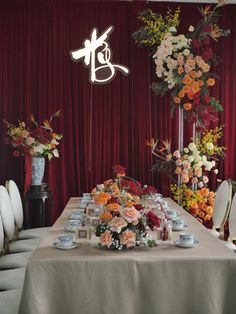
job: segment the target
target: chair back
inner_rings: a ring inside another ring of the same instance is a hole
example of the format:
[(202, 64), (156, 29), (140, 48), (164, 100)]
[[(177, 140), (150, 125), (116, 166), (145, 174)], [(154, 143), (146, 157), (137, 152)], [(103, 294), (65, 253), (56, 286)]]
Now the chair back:
[(216, 194), (215, 202), (213, 210), (213, 225), (216, 230), (220, 230), (220, 237), (224, 236), (223, 235), (224, 225), (229, 215), (230, 210), (233, 196), (235, 192), (236, 187), (236, 183), (234, 181), (230, 180), (224, 180), (217, 189)]
[(11, 200), (9, 195), (5, 187), (1, 185), (0, 186), (0, 210), (2, 221), (3, 227), (6, 235), (9, 241), (10, 239), (10, 241), (14, 238), (15, 230), (15, 224), (14, 217)]
[(6, 187), (10, 196), (15, 222), (19, 230), (22, 228), (23, 224), (23, 209), (21, 196), (18, 188), (16, 184), (13, 180), (10, 180), (6, 182)]
[(4, 231), (1, 217), (1, 213), (0, 216), (0, 256), (2, 252), (4, 247)]
[(230, 239), (232, 240), (236, 240), (236, 195), (235, 193), (233, 198), (231, 207), (229, 217), (229, 229)]

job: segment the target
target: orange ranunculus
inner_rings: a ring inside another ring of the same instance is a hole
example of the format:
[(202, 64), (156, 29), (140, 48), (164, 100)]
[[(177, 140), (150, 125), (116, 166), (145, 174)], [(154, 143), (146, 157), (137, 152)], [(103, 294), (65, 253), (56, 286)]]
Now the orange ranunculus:
[(207, 196), (209, 192), (209, 189), (207, 188), (201, 188), (199, 191), (202, 196)]
[(196, 78), (197, 74), (197, 72), (196, 71), (192, 71), (188, 74), (193, 78)]
[(131, 207), (135, 204), (133, 202), (129, 201), (127, 203), (126, 201), (125, 207)]
[(205, 216), (205, 212), (204, 211), (200, 211), (198, 215), (199, 218), (203, 219)]
[(193, 95), (197, 93), (200, 89), (198, 82), (194, 82), (191, 86), (191, 90), (193, 94)]
[(102, 193), (95, 195), (95, 199), (94, 197), (96, 203), (101, 205), (106, 204), (109, 199), (110, 199), (110, 195), (107, 193)]
[(100, 215), (100, 219), (103, 221), (110, 221), (112, 218), (112, 214), (109, 212), (105, 211)]
[(174, 97), (173, 100), (175, 104), (179, 104), (181, 100), (180, 99), (179, 97)]
[(183, 67), (181, 66), (179, 66), (178, 69), (178, 74), (182, 74), (184, 71)]
[(213, 207), (211, 206), (207, 206), (206, 208), (206, 212), (208, 215), (212, 215), (213, 213)]
[(189, 189), (185, 191), (184, 194), (188, 199), (193, 193), (192, 190)]
[(199, 208), (203, 211), (205, 212), (207, 207), (207, 206), (204, 201), (203, 202), (199, 202)]
[(190, 91), (191, 90), (189, 85), (185, 85), (182, 90), (184, 91), (182, 92), (189, 93)]
[(210, 86), (214, 86), (215, 82), (215, 79), (213, 78), (208, 78), (207, 81), (207, 85)]
[(198, 83), (199, 87), (202, 87), (204, 84), (202, 80), (198, 80)]
[(106, 207), (107, 210), (110, 211), (119, 211), (120, 205), (117, 203), (110, 203), (112, 204), (107, 204)]
[(191, 90), (187, 95), (188, 99), (191, 100), (193, 99), (193, 94)]
[(181, 82), (186, 85), (190, 85), (191, 84), (193, 80), (192, 79), (189, 75), (185, 75), (183, 79), (182, 78)]
[(184, 109), (188, 111), (189, 110), (192, 108), (192, 104), (190, 103), (184, 103), (183, 106)]
[(185, 94), (182, 89), (178, 94), (179, 98), (182, 98), (180, 99), (184, 98)]

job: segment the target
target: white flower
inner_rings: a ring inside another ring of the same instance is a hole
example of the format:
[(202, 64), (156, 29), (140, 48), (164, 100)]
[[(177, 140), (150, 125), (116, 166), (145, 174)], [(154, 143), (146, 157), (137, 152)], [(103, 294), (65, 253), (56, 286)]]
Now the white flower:
[(187, 56), (190, 54), (190, 50), (188, 49), (184, 49), (183, 53), (186, 57)]
[(213, 143), (207, 143), (206, 146), (208, 150), (213, 150), (214, 148), (214, 147)]
[(34, 147), (33, 149), (35, 153), (39, 153), (39, 154), (43, 153), (45, 146), (43, 144), (39, 144), (39, 145)]
[(209, 182), (209, 180), (207, 176), (203, 176), (203, 181), (205, 184)]
[(180, 158), (181, 155), (180, 154), (179, 150), (176, 150), (173, 154), (174, 157), (179, 158)]
[(218, 169), (214, 169), (214, 173), (217, 174), (218, 174)]
[(188, 148), (184, 148), (184, 151), (187, 155), (189, 153), (189, 149)]
[(199, 182), (198, 185), (199, 188), (202, 188), (204, 186), (203, 182)]
[(59, 145), (58, 144), (60, 143), (55, 139), (56, 138), (52, 139), (51, 144)]
[(54, 156), (55, 157), (59, 157), (59, 153), (57, 149), (54, 149), (52, 152)]
[(216, 162), (214, 160), (211, 162), (213, 168), (214, 166), (215, 168)]
[(169, 32), (171, 32), (172, 33), (177, 31), (176, 27), (173, 26), (169, 28)]
[(193, 142), (189, 144), (188, 147), (190, 151), (194, 151), (196, 148), (195, 142), (194, 144)]
[(194, 26), (190, 25), (188, 30), (190, 31), (188, 32), (193, 32), (194, 30)]

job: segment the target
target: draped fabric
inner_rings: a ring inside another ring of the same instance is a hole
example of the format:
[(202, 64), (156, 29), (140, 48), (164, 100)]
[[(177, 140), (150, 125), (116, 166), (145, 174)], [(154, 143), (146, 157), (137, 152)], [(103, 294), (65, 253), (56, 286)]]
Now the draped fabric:
[[(127, 168), (127, 174), (145, 184), (154, 184), (160, 192), (168, 195), (168, 180), (165, 175), (153, 174), (150, 170), (154, 161), (149, 148), (145, 146), (145, 140), (153, 137), (161, 139), (171, 138), (173, 150), (178, 147), (178, 113), (171, 119), (169, 94), (163, 98), (155, 96), (149, 87), (155, 79), (155, 70), (153, 61), (147, 48), (137, 48), (131, 34), (140, 27), (140, 22), (137, 18), (137, 13), (145, 8), (149, 7), (158, 12), (165, 14), (167, 7), (176, 8), (178, 4), (141, 1), (91, 1), (57, 0), (40, 1), (26, 0), (6, 0), (0, 2), (0, 125), (1, 129), (0, 156), (0, 184), (10, 178), (16, 181), (23, 193), (25, 177), (24, 157), (16, 158), (12, 156), (12, 149), (3, 142), (5, 137), (3, 119), (14, 123), (19, 119), (28, 122), (31, 112), (40, 123), (58, 109), (62, 108), (62, 118), (55, 120), (52, 125), (55, 131), (64, 134), (60, 150), (60, 157), (47, 162), (45, 179), (51, 187), (55, 200), (53, 219), (58, 217), (69, 197), (80, 195), (111, 176), (113, 164), (121, 164)], [(235, 159), (236, 155), (235, 137), (236, 115), (236, 41), (236, 5), (228, 5), (222, 8), (221, 25), (231, 30), (231, 35), (227, 38), (222, 38), (218, 44), (214, 44), (216, 52), (223, 59), (216, 69), (220, 78), (212, 92), (222, 103), (225, 111), (219, 114), (220, 123), (225, 125), (223, 143), (227, 148), (227, 158), (220, 162), (220, 179), (236, 177)], [(89, 38), (92, 28), (96, 26), (101, 34), (109, 25), (113, 25), (114, 29), (109, 40), (113, 53), (113, 62), (127, 66), (130, 70), (129, 77), (118, 72), (114, 80), (105, 85), (90, 85), (89, 80), (89, 69), (81, 62), (74, 62), (70, 59), (69, 51), (81, 48), (85, 38)], [(200, 18), (196, 4), (181, 4), (181, 25), (179, 29), (185, 32), (190, 25), (194, 25)], [(186, 144), (192, 135), (192, 126), (185, 124), (184, 138)], [(212, 182), (216, 180), (214, 175)]]

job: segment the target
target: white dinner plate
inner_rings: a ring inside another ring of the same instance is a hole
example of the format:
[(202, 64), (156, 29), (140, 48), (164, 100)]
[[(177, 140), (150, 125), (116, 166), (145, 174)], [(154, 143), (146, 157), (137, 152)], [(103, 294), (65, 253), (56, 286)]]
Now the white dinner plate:
[(183, 244), (179, 242), (181, 241), (178, 240), (175, 242), (177, 246), (184, 248), (191, 248), (196, 246), (200, 243), (199, 242), (198, 240), (195, 240), (193, 244)]
[(53, 247), (54, 246), (59, 249), (65, 250), (69, 250), (77, 247), (80, 245), (78, 243), (74, 242), (73, 243), (71, 246), (66, 246), (62, 245), (56, 241), (53, 243)]

